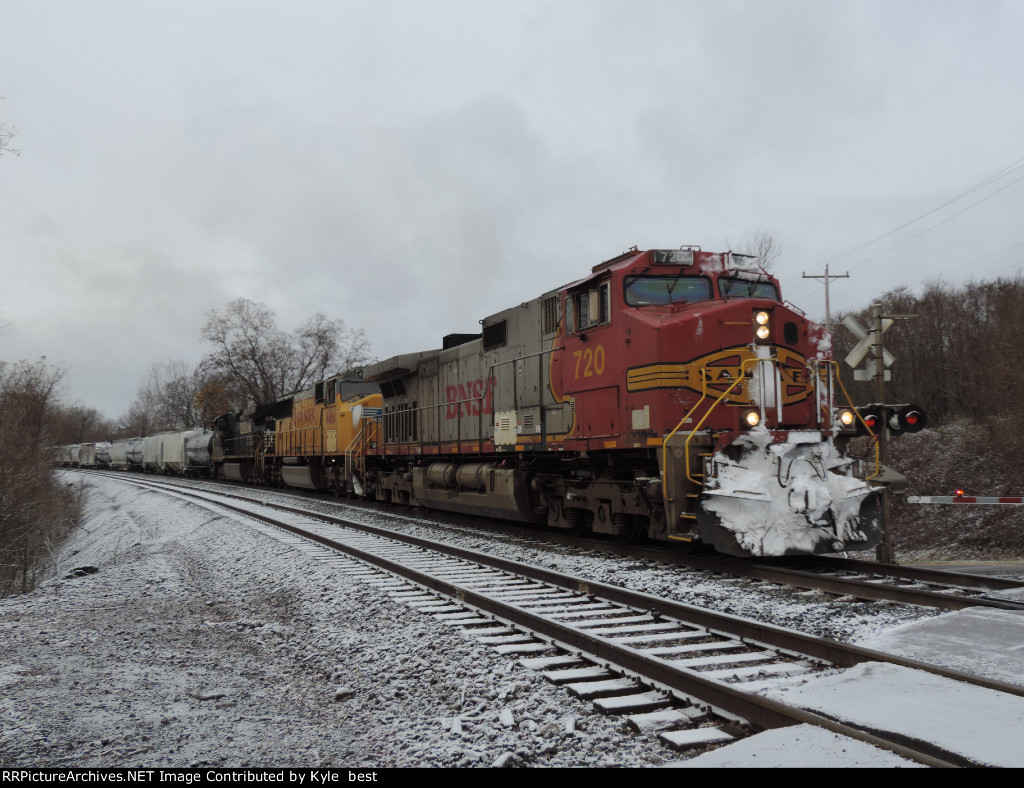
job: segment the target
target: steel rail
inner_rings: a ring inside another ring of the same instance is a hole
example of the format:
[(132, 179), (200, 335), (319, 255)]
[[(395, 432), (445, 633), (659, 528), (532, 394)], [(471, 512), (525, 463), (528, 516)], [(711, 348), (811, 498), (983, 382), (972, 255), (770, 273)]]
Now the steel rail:
[[(953, 611), (978, 606), (1007, 610), (1024, 610), (1024, 600), (1012, 600), (989, 596), (961, 596), (929, 590), (911, 589), (866, 580), (832, 577), (811, 571), (751, 562), (738, 559), (673, 552), (657, 547), (644, 547), (594, 540), (584, 546), (604, 552), (685, 566), (701, 570), (757, 579), (779, 584), (871, 601), (890, 601)], [(1024, 588), (1024, 582), (1006, 579), (847, 559), (818, 556), (785, 558), (796, 563), (817, 561), (841, 569), (929, 583), (944, 584), (963, 589), (994, 591)], [(492, 531), (544, 539), (556, 543), (579, 547), (581, 543), (578, 538), (557, 533), (543, 532), (504, 522), (499, 526), (491, 526)], [(363, 527), (345, 520), (343, 524)]]
[(986, 576), (928, 568), (866, 561), (846, 558), (819, 556), (807, 556), (793, 559), (797, 565), (810, 564), (812, 569), (816, 563), (826, 569), (839, 569), (883, 575), (921, 582), (952, 585), (971, 589), (988, 591), (1018, 589), (1024, 588), (1024, 581), (1017, 581), (1002, 577)]
[[(598, 596), (652, 615), (672, 618), (700, 626), (719, 635), (737, 638), (767, 647), (795, 653), (847, 667), (870, 661), (889, 663), (997, 691), (1024, 697), (1024, 687), (966, 673), (953, 669), (826, 638), (822, 638), (770, 624), (698, 607), (609, 584), (579, 578), (559, 572), (429, 540), (288, 505), (258, 501), (243, 495), (217, 492), (212, 494), (246, 501), (275, 510), (298, 515), (357, 530), (430, 550), (443, 552), (483, 566), (489, 566), (572, 591)], [(217, 505), (250, 515), (248, 510), (217, 501)], [(279, 526), (291, 530), (286, 523)]]
[[(551, 619), (494, 599), (459, 584), (441, 579), (389, 559), (243, 507), (206, 499), (210, 503), (285, 530), (352, 557), (514, 624), (518, 624), (551, 641), (552, 645), (578, 649), (647, 680), (689, 700), (696, 699), (732, 716), (741, 718), (757, 729), (779, 728), (797, 724), (811, 724), (892, 752), (901, 756), (932, 767), (952, 767), (963, 765), (964, 759), (952, 753), (943, 753), (949, 760), (913, 749), (822, 715), (747, 692), (720, 681), (702, 677), (698, 672), (674, 665), (668, 661), (610, 641)], [(326, 519), (315, 513), (259, 502), (257, 505), (286, 511), (319, 520)], [(429, 543), (434, 551), (448, 552), (449, 545)], [(203, 500), (202, 496), (187, 492), (186, 496)], [(385, 538), (394, 539), (394, 534), (384, 533)], [(592, 588), (593, 584), (581, 583)]]
[[(443, 552), (483, 566), (488, 566), (569, 590), (600, 597), (657, 616), (672, 618), (700, 626), (721, 635), (738, 638), (771, 648), (788, 651), (846, 667), (870, 661), (883, 662), (922, 671), (993, 690), (1024, 697), (1024, 687), (966, 673), (942, 666), (799, 632), (774, 625), (652, 596), (646, 593), (585, 579), (442, 543), (295, 507), (267, 502), (258, 502), (244, 496), (222, 493), (213, 493), (251, 502), (263, 507), (298, 515), (361, 531), (426, 549)], [(221, 506), (249, 515), (246, 509), (219, 502)], [(293, 530), (285, 523), (282, 528)]]
[[(957, 596), (935, 591), (905, 588), (893, 585), (883, 585), (872, 581), (836, 577), (798, 569), (778, 567), (764, 564), (747, 563), (721, 558), (688, 555), (680, 558), (679, 563), (695, 568), (764, 580), (811, 590), (817, 590), (836, 595), (875, 601), (893, 601), (947, 610), (960, 610), (968, 607), (982, 606), (1008, 610), (1021, 610), (1024, 602), (981, 596)], [(890, 564), (874, 564), (862, 562), (875, 569), (858, 570), (897, 577), (902, 576), (885, 571)], [(1009, 587), (1020, 588), (1022, 584), (1018, 583)]]

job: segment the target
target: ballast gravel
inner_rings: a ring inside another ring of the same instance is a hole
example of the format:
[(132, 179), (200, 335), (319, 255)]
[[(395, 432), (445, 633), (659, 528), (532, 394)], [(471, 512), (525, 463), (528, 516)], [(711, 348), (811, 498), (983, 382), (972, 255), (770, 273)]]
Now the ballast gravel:
[(310, 561), (301, 551), (228, 516), (109, 478), (65, 476), (68, 484), (84, 484), (86, 522), (54, 556), (55, 578), (25, 596), (0, 601), (0, 764), (6, 767), (288, 767), (653, 766), (680, 759), (651, 736), (628, 731), (620, 718), (603, 716), (532, 671), (364, 583), (340, 577), (326, 561)]
[[(690, 757), (668, 750), (651, 733), (638, 733), (520, 665), (516, 656), (503, 656), (364, 580), (342, 572), (334, 555), (241, 517), (128, 484), (121, 476), (69, 473), (62, 477), (86, 496), (85, 524), (53, 554), (54, 578), (26, 596), (0, 601), (0, 765), (48, 767), (587, 767), (672, 765)], [(939, 613), (899, 604), (861, 602), (569, 547), (440, 522), (420, 510), (386, 513), (322, 499), (297, 500), (271, 491), (245, 487), (244, 493), (433, 539), (840, 640), (857, 641)], [(885, 765), (885, 754), (873, 753), (866, 763)]]

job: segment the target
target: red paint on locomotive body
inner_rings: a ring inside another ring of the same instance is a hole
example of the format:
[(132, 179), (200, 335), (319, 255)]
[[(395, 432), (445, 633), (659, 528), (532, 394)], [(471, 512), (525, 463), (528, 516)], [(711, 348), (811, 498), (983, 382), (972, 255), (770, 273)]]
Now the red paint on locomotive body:
[[(691, 266), (658, 265), (648, 251), (596, 268), (592, 276), (563, 289), (563, 337), (551, 363), (551, 386), (557, 397), (574, 399), (577, 420), (567, 448), (598, 448), (615, 439), (620, 447), (634, 446), (672, 431), (689, 411), (700, 403), (702, 409), (723, 395), (722, 406), (714, 408), (703, 428), (725, 434), (720, 443), (739, 432), (739, 408), (756, 404), (770, 395), (771, 427), (807, 428), (817, 423), (815, 387), (808, 359), (829, 360), (830, 348), (820, 328), (781, 303), (777, 279), (747, 264), (737, 268), (731, 256), (693, 251)], [(757, 357), (776, 359), (779, 380), (755, 387)], [(768, 338), (756, 339), (755, 314), (767, 313)], [(595, 290), (601, 314), (595, 322), (591, 313)], [(581, 320), (581, 306), (586, 300), (587, 319)]]

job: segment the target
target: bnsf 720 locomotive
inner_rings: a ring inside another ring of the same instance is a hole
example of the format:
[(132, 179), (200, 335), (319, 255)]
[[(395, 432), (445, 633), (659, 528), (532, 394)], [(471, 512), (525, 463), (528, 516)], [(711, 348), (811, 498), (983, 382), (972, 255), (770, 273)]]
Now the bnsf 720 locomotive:
[(644, 535), (656, 540), (705, 543), (732, 555), (776, 555), (866, 549), (879, 539), (878, 489), (865, 482), (844, 446), (855, 430), (853, 409), (834, 407), (837, 380), (825, 330), (782, 304), (778, 282), (745, 256), (687, 249), (631, 251), (595, 266), (587, 277), (482, 320), (482, 334), (445, 336), (442, 348), (397, 356), (362, 369), (360, 378), (336, 377), (280, 402), (220, 417), (214, 429), (213, 468), (223, 477), (312, 488), (628, 538)]

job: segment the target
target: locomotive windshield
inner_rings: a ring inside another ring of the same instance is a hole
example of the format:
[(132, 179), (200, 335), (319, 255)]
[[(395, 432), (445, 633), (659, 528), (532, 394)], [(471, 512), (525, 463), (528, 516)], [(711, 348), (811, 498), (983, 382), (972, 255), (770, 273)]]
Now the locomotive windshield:
[(764, 298), (781, 302), (776, 286), (770, 282), (727, 278), (722, 276), (719, 280), (719, 286), (722, 296), (728, 299)]
[(625, 302), (631, 306), (668, 305), (680, 303), (694, 303), (711, 300), (712, 296), (711, 282), (708, 278), (700, 276), (653, 276), (643, 275), (625, 277)]

